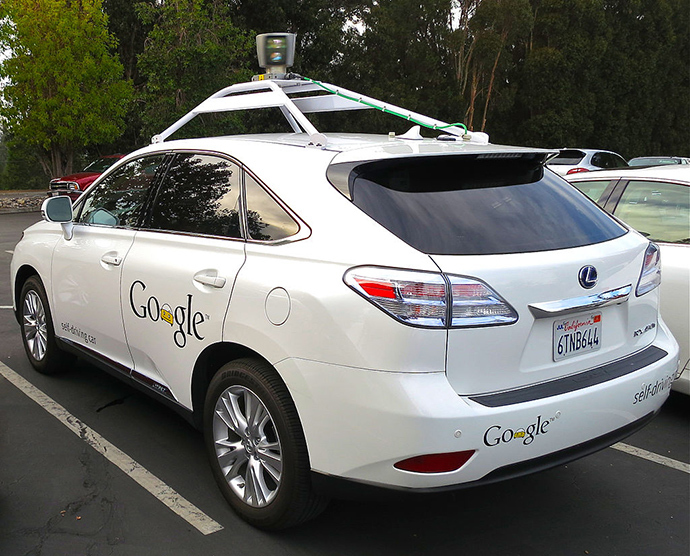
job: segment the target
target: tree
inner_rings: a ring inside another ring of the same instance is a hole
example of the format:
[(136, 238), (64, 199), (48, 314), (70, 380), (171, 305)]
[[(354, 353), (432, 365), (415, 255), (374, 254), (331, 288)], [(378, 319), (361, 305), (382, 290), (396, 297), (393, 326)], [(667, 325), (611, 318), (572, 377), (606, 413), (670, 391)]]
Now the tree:
[(533, 16), (529, 0), (483, 0), (477, 7), (474, 15), (469, 24), (473, 32), (476, 49), (476, 54), (482, 53), (484, 55), (475, 55), (472, 66), (473, 89), (468, 110), (469, 117), (468, 126), (473, 127), (475, 104), (479, 82), (483, 83), (484, 103), (480, 131), (485, 130), (490, 102), (496, 87), (496, 77), (499, 72), (499, 62), (520, 42), (528, 39), (533, 23)]
[[(143, 53), (138, 56), (139, 71), (146, 82), (138, 98), (142, 107), (143, 134), (148, 137), (161, 132), (213, 93), (234, 83), (248, 80), (252, 73), (250, 69), (255, 50), (254, 38), (233, 24), (228, 7), (220, 0), (169, 0), (158, 4), (139, 3), (137, 7), (142, 23), (151, 27)], [(193, 132), (204, 125), (202, 119), (198, 118), (184, 129)], [(210, 130), (204, 130), (202, 134), (209, 134)]]
[(116, 43), (107, 30), (107, 19), (102, 9), (100, 0), (4, 0), (0, 6), (0, 48), (10, 52), (10, 57), (0, 62), (0, 79), (9, 80), (3, 88), (0, 115), (4, 127), (9, 134), (36, 149), (43, 169), (50, 177), (72, 172), (74, 151), (96, 143), (110, 141), (122, 131), (125, 111), (132, 94), (131, 84), (122, 79), (122, 64), (110, 53)]
[[(450, 48), (453, 15), (452, 0), (377, 0), (359, 11), (363, 32), (351, 31), (342, 42), (342, 61), (337, 71), (342, 83), (366, 94), (403, 107), (455, 123), (459, 121), (464, 110), (463, 99), (458, 95), (454, 85), (455, 74), (453, 53)], [(371, 118), (372, 130), (381, 131), (383, 125), (387, 125), (386, 131), (405, 132), (412, 124), (403, 120), (395, 121), (375, 113)]]

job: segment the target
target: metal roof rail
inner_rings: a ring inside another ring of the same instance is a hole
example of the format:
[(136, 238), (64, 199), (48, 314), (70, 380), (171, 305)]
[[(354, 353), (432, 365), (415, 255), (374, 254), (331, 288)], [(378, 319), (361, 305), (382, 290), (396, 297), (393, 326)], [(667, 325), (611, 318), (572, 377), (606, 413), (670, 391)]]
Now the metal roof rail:
[[(165, 130), (152, 138), (152, 143), (160, 143), (200, 114), (271, 108), (279, 108), (295, 133), (305, 133), (309, 135), (323, 137), (304, 114), (343, 111), (348, 110), (376, 109), (410, 121), (413, 125), (419, 125), (436, 130), (441, 130), (447, 135), (474, 143), (488, 144), (488, 135), (483, 133), (469, 132), (463, 124), (451, 124), (339, 87), (291, 74), (294, 77), (287, 79), (262, 79), (233, 85), (218, 91)], [(319, 92), (324, 94), (292, 98), (290, 96)]]

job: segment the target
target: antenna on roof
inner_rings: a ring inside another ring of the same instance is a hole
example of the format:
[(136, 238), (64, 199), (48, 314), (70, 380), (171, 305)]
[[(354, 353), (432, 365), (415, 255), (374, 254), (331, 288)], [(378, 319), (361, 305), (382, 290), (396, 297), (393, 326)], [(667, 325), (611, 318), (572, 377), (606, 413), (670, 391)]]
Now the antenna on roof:
[(260, 67), (265, 69), (266, 73), (254, 76), (251, 81), (259, 81), (269, 79), (285, 79), (288, 68), (292, 66), (294, 62), (295, 42), (296, 35), (291, 33), (268, 33), (257, 35), (256, 40), (258, 61)]

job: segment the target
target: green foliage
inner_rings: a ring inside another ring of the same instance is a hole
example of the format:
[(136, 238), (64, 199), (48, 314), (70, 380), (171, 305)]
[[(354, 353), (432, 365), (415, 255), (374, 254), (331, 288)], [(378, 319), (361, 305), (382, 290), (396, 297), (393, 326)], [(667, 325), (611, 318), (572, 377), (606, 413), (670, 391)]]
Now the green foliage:
[(690, 154), (689, 56), (688, 49), (689, 30), (687, 0), (532, 0), (535, 22), (529, 48), (523, 60), (516, 61), (510, 86), (515, 90), (514, 103), (493, 113), (492, 140), (555, 148), (560, 147), (605, 148), (618, 152), (627, 158), (642, 155)]
[[(362, 34), (352, 31), (343, 40), (342, 61), (337, 73), (342, 79), (338, 82), (367, 94), (406, 108), (456, 122), (462, 120), (463, 109), (462, 100), (455, 91), (452, 53), (448, 47), (451, 36), (452, 1), (448, 0), (430, 0), (423, 2), (412, 0), (380, 0), (361, 12), (361, 20), (364, 30)], [(405, 131), (410, 127), (408, 123), (394, 121), (384, 130)], [(372, 125), (382, 122), (386, 116), (376, 115), (372, 120)]]
[(107, 19), (101, 8), (101, 0), (83, 0), (76, 2), (65, 0), (4, 0), (0, 6), (0, 47), (12, 55), (0, 63), (0, 78), (9, 80), (2, 90), (2, 107), (0, 113), (5, 130), (27, 145), (35, 147), (46, 172), (54, 176), (71, 171), (73, 152), (88, 145), (110, 140), (122, 131), (124, 113), (132, 92), (131, 85), (122, 79), (122, 65), (109, 53), (116, 43), (107, 30)]
[[(253, 72), (249, 69), (255, 50), (253, 37), (233, 25), (228, 9), (224, 3), (218, 0), (169, 0), (162, 4), (137, 4), (137, 10), (144, 24), (151, 26), (144, 52), (138, 58), (139, 72), (147, 80), (139, 99), (142, 108), (143, 134), (148, 137), (161, 132), (213, 93), (234, 83), (248, 80)], [(194, 134), (209, 134), (213, 133), (199, 118), (184, 130)]]
[(48, 186), (48, 181), (36, 154), (35, 149), (20, 141), (5, 135), (0, 135), (0, 190), (21, 190), (38, 189), (45, 190)]

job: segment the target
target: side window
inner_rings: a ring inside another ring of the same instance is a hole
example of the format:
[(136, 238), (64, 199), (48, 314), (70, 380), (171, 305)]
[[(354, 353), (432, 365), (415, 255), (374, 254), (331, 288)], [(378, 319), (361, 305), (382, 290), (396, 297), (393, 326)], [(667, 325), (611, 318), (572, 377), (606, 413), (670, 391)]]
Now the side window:
[(299, 232), (299, 226), (292, 218), (249, 174), (245, 174), (245, 182), (247, 205), (248, 235), (251, 239), (263, 241), (274, 241), (289, 237)]
[(591, 164), (600, 168), (606, 168), (606, 162), (604, 153), (596, 153), (592, 156), (591, 163)]
[(226, 159), (217, 156), (196, 154), (178, 154), (167, 172), (156, 198), (152, 212), (150, 227), (152, 229), (236, 238), (241, 238), (240, 219), (240, 170), (237, 165)]
[(690, 187), (683, 185), (671, 183), (633, 180), (629, 182), (615, 210), (614, 214), (651, 240), (674, 243), (690, 243)]
[(573, 182), (571, 184), (591, 199), (601, 205), (599, 201), (602, 195), (610, 181), (608, 180), (599, 180), (595, 181), (587, 181)]
[(153, 182), (158, 168), (166, 155), (161, 154), (141, 158), (128, 162), (103, 179), (95, 189), (90, 192), (82, 204), (76, 221), (82, 223), (117, 227), (132, 227), (137, 225), (148, 190)]

